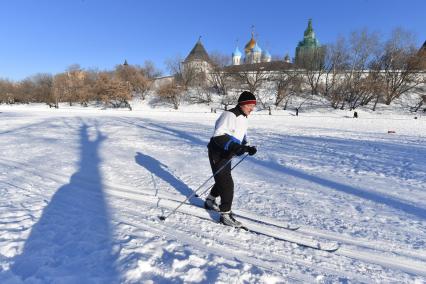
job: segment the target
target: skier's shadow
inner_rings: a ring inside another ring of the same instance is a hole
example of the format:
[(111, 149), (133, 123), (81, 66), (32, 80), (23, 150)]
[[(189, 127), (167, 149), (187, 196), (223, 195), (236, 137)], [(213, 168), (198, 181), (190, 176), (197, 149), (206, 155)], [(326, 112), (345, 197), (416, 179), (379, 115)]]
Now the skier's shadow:
[[(43, 282), (56, 283), (61, 277), (69, 282), (90, 282), (97, 278), (95, 282), (112, 283), (117, 283), (120, 278), (115, 266), (115, 258), (112, 253), (112, 235), (109, 220), (110, 220), (107, 206), (103, 191), (102, 179), (99, 168), (101, 160), (98, 153), (101, 143), (107, 138), (98, 131), (95, 139), (89, 140), (88, 126), (84, 123), (80, 129), (80, 159), (78, 171), (72, 175), (68, 184), (61, 186), (52, 197), (49, 203), (44, 209), (39, 221), (32, 227), (31, 232), (24, 245), (22, 253), (14, 258), (14, 263), (10, 269), (24, 280), (29, 278)], [(82, 181), (90, 178), (90, 186)]]
[[(142, 154), (141, 152), (137, 152), (135, 159), (136, 163), (144, 167), (150, 172), (156, 176), (160, 178), (169, 184), (173, 188), (180, 192), (183, 196), (188, 197), (195, 192), (190, 188), (181, 180), (175, 176), (170, 173), (167, 166), (156, 159), (148, 155)], [(201, 207), (204, 205), (204, 202), (199, 196), (195, 196), (188, 201), (192, 204)], [(213, 219), (217, 219), (217, 215), (212, 212), (208, 211)]]
[[(190, 188), (180, 179), (169, 172), (168, 166), (162, 163), (156, 159), (148, 155), (142, 154), (141, 152), (137, 152), (135, 159), (136, 162), (147, 170), (167, 183), (173, 188), (182, 194), (183, 196), (188, 197), (195, 192)], [(195, 200), (200, 198), (194, 196), (190, 201), (193, 205)]]

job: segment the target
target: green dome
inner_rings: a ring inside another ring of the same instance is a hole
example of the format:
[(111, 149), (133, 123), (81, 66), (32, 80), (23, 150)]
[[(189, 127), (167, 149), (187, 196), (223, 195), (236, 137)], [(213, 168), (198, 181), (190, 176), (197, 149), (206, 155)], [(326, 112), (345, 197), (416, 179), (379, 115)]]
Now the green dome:
[[(304, 32), (304, 36), (303, 40), (299, 42), (296, 48), (295, 60), (296, 64), (300, 64), (305, 65), (305, 64), (317, 66), (316, 68), (322, 68), (324, 61), (324, 49), (316, 38), (315, 33), (312, 26), (312, 19), (309, 19), (307, 27)], [(319, 62), (308, 62), (306, 58), (304, 59), (304, 55), (308, 55), (311, 54), (315, 54), (315, 61)]]
[(313, 48), (320, 47), (320, 43), (319, 42), (316, 38), (315, 33), (312, 27), (312, 19), (309, 19), (308, 26), (304, 32), (304, 39), (298, 43), (298, 47)]

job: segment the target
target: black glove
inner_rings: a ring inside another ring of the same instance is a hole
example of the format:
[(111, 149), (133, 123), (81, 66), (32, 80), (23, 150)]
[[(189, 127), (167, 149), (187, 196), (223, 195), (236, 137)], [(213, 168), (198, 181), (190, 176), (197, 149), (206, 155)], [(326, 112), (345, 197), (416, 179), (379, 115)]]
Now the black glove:
[(235, 155), (239, 156), (243, 155), (246, 151), (246, 146), (238, 145), (238, 147), (236, 147), (234, 151)]
[(254, 146), (243, 146), (246, 148), (245, 151), (246, 152), (251, 156), (255, 154), (256, 154), (257, 150), (258, 149)]
[(250, 156), (254, 155), (257, 151), (256, 147), (254, 146), (250, 146), (242, 145), (234, 143), (232, 145), (231, 151), (236, 154), (234, 155), (240, 156), (244, 154), (244, 153), (248, 153)]

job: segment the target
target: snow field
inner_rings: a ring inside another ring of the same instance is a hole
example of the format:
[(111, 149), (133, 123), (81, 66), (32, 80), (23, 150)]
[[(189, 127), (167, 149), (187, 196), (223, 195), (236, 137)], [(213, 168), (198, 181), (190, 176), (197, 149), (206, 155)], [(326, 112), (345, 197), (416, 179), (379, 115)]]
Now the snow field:
[(197, 283), (214, 282), (231, 283), (254, 282), (266, 283), (384, 282), (422, 283), (426, 276), (426, 198), (424, 189), (426, 165), (425, 121), (395, 114), (362, 114), (356, 121), (339, 112), (303, 114), (297, 117), (286, 114), (271, 116), (256, 114), (250, 117), (249, 141), (260, 148), (257, 155), (247, 158), (233, 173), (236, 186), (233, 208), (284, 222), (289, 221), (303, 226), (298, 230), (310, 237), (342, 241), (342, 250), (334, 254), (308, 249), (286, 242), (217, 225), (210, 221), (179, 212), (163, 223), (156, 218), (177, 204), (166, 199), (182, 200), (210, 176), (206, 147), (218, 114), (195, 112), (142, 111), (58, 110), (50, 112), (40, 108), (4, 108), (0, 110), (0, 145), (2, 156), (0, 163), (0, 279), (2, 283), (74, 283), (78, 281), (97, 283), (107, 282), (142, 283), (174, 282)]

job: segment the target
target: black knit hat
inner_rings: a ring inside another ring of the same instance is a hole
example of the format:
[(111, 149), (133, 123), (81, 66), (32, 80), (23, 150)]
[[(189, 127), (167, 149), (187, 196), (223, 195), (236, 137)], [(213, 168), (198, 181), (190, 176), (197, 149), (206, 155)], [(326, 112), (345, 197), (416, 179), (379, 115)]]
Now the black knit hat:
[(238, 105), (255, 104), (256, 104), (256, 97), (252, 93), (248, 91), (245, 91), (241, 93), (238, 100)]

